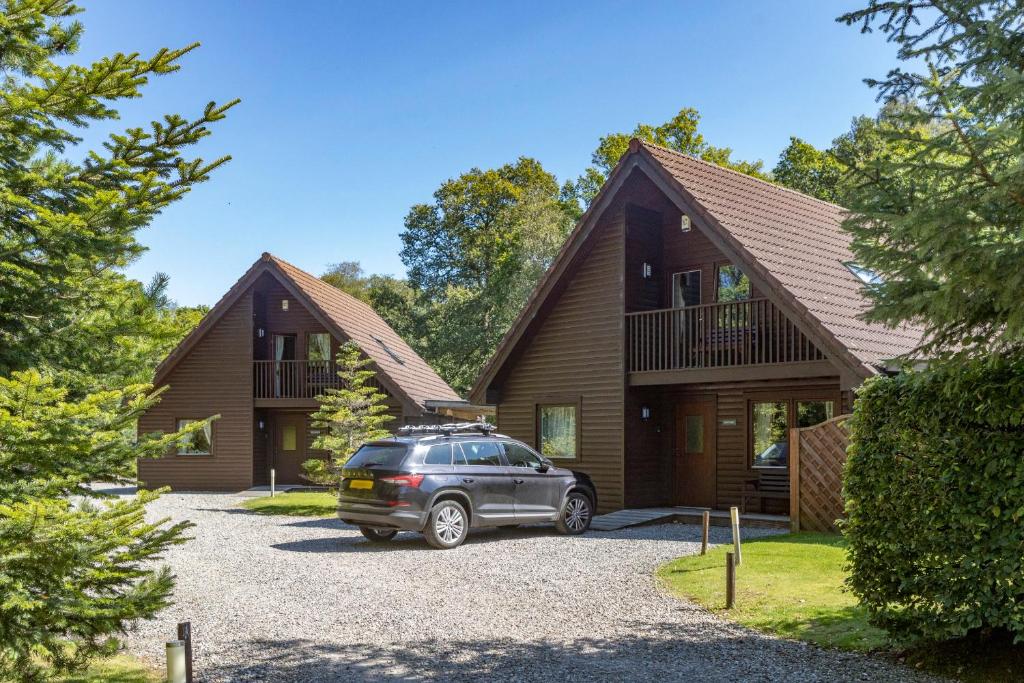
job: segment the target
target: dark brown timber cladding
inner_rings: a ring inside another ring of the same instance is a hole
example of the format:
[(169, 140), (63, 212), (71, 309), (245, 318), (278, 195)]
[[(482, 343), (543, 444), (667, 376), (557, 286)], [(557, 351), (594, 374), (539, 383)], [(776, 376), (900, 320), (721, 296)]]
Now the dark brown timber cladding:
[(623, 371), (623, 221), (621, 209), (606, 214), (592, 236), (592, 249), (585, 255), (553, 309), (540, 323), (525, 349), (514, 363), (501, 390), (501, 399), (497, 411), (498, 426), (502, 432), (537, 447), (536, 418), (538, 404), (574, 402), (580, 406), (580, 451), (578, 461), (559, 461), (558, 464), (588, 473), (597, 487), (600, 511), (618, 509), (623, 506), (623, 474), (622, 465), (624, 378)]
[(203, 418), (219, 413), (221, 418), (214, 422), (212, 432), (212, 454), (208, 456), (177, 456), (172, 452), (161, 459), (141, 460), (138, 465), (139, 480), (147, 487), (169, 486), (179, 489), (207, 489), (236, 490), (250, 487), (253, 482), (252, 315), (252, 295), (247, 291), (224, 316), (173, 369), (163, 382), (171, 387), (163, 394), (161, 402), (139, 420), (140, 433), (173, 431), (179, 418)]

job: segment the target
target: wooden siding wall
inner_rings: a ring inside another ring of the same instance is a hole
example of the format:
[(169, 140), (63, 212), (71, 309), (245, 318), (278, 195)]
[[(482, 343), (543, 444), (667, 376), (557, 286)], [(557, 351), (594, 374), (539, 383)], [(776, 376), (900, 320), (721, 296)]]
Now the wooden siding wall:
[[(296, 359), (306, 359), (306, 334), (327, 332), (326, 328), (315, 318), (311, 312), (291, 295), (277, 279), (268, 274), (261, 277), (256, 286), (264, 296), (266, 309), (263, 315), (266, 326), (266, 337), (262, 340), (265, 345), (265, 358), (273, 360), (273, 334), (296, 334)], [(332, 358), (335, 354), (339, 345), (338, 340), (332, 338)], [(289, 311), (284, 311), (281, 307), (282, 299), (289, 299)]]
[(599, 509), (604, 511), (622, 508), (623, 502), (623, 404), (624, 398), (623, 341), (623, 214), (621, 205), (608, 210), (594, 229), (592, 249), (586, 254), (551, 311), (543, 320), (523, 351), (512, 364), (501, 391), (501, 399), (496, 411), (499, 430), (536, 447), (536, 407), (538, 403), (573, 401), (580, 404), (581, 447), (578, 462), (565, 462), (566, 466), (589, 473), (598, 489)]
[[(723, 508), (741, 504), (744, 482), (755, 474), (751, 466), (750, 444), (749, 403), (755, 400), (818, 398), (835, 401), (834, 411), (842, 411), (839, 377), (801, 380), (749, 382), (655, 387), (634, 387), (629, 390), (626, 417), (626, 488), (629, 506), (650, 506), (681, 502), (675, 500), (675, 404), (686, 399), (711, 399), (716, 406), (716, 507)], [(785, 514), (789, 510), (784, 500), (765, 500), (765, 511)], [(639, 406), (646, 403), (652, 408), (652, 419), (647, 423), (639, 419)], [(658, 477), (664, 477), (668, 483), (659, 482)]]
[(211, 456), (178, 456), (171, 453), (160, 459), (141, 460), (138, 465), (139, 480), (147, 487), (170, 486), (177, 489), (216, 490), (236, 490), (248, 488), (253, 482), (252, 331), (252, 295), (248, 291), (174, 368), (164, 382), (171, 387), (163, 395), (160, 403), (140, 418), (139, 429), (141, 433), (173, 431), (180, 418), (204, 418), (218, 413), (222, 417), (212, 424), (213, 447)]

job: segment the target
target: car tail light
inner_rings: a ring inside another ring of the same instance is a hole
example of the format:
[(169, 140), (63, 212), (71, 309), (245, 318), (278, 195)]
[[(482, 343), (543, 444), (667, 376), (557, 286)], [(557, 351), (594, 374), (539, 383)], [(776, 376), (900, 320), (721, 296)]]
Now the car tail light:
[(406, 486), (414, 488), (418, 488), (424, 478), (424, 474), (402, 474), (388, 477), (383, 477), (378, 481), (399, 486)]

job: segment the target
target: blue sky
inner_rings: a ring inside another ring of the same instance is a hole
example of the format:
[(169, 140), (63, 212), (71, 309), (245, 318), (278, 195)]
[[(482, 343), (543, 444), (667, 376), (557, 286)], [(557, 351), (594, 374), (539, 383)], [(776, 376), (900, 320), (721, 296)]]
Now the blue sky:
[(152, 81), (143, 98), (121, 107), (121, 127), (141, 124), (170, 112), (194, 114), (209, 100), (243, 99), (198, 150), (208, 158), (229, 152), (235, 159), (139, 235), (150, 251), (129, 269), (132, 276), (146, 280), (157, 270), (171, 274), (171, 295), (182, 304), (214, 303), (263, 251), (270, 251), (318, 275), (333, 261), (359, 260), (368, 272), (403, 274), (398, 255), (403, 218), (413, 203), (428, 202), (439, 183), (472, 167), (495, 167), (524, 154), (538, 159), (561, 180), (581, 173), (601, 134), (631, 130), (637, 122), (661, 123), (688, 105), (702, 112), (702, 131), (709, 143), (733, 148), (735, 158), (763, 159), (769, 169), (792, 134), (822, 146), (847, 129), (852, 116), (877, 110), (873, 92), (861, 82), (865, 76), (881, 76), (894, 65), (894, 49), (877, 34), (867, 36), (833, 21), (840, 12), (866, 4), (815, 0), (682, 2), (306, 2), (226, 1), (160, 3), (83, 0), (86, 32), (78, 60), (91, 60), (118, 50), (143, 52), (201, 41), (202, 47), (185, 58), (178, 73)]

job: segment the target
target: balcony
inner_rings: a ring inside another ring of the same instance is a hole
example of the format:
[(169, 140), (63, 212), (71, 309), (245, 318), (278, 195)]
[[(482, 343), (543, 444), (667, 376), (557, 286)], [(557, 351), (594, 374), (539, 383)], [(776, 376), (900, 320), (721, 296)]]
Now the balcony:
[[(822, 352), (766, 297), (750, 300), (630, 313), (626, 317), (628, 368), (631, 384), (677, 383), (723, 380), (807, 376), (835, 373)], [(753, 369), (772, 367), (765, 372), (749, 372)]]
[(335, 361), (319, 360), (291, 360), (281, 361), (271, 360), (269, 361), (253, 361), (253, 377), (254, 397), (260, 405), (280, 405), (288, 403), (299, 405), (313, 405), (317, 396), (328, 388), (340, 388), (341, 381), (337, 374), (337, 365)]

